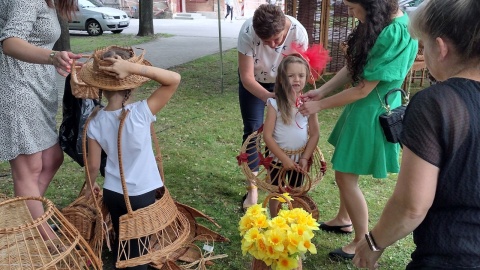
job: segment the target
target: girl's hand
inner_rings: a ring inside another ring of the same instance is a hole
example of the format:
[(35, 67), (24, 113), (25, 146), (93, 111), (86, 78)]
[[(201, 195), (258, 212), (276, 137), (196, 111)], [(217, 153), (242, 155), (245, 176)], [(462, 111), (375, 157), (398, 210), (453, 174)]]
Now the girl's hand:
[[(96, 196), (100, 193), (101, 189), (99, 185), (98, 186), (97, 182), (94, 182), (92, 188), (95, 195)], [(85, 186), (85, 192), (84, 194), (87, 199), (89, 199), (91, 195), (91, 190)]]
[(292, 160), (293, 159), (288, 158), (288, 160), (282, 161), (282, 165), (285, 170), (297, 170), (298, 166), (299, 165)]
[(299, 163), (298, 163), (302, 173), (306, 173), (308, 170), (308, 160), (305, 158), (300, 158)]
[(114, 57), (108, 58), (103, 59), (112, 63), (112, 65), (108, 66), (99, 66), (99, 69), (102, 70), (114, 73), (118, 79), (123, 79), (132, 74), (130, 71), (130, 66), (131, 68), (132, 63), (122, 59), (120, 56), (116, 55)]

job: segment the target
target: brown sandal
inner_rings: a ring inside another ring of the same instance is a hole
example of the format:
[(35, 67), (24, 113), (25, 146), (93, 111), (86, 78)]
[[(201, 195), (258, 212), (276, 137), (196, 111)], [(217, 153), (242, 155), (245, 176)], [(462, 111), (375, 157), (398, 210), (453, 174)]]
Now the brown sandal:
[[(252, 205), (248, 206), (244, 206), (245, 200), (247, 199), (248, 193), (247, 191), (247, 195), (246, 193), (242, 198), (241, 203), (241, 207), (244, 213), (245, 211), (246, 213), (246, 210)], [(246, 186), (246, 188), (248, 191), (253, 189), (257, 189), (257, 186), (253, 185), (255, 186), (248, 185), (250, 186)]]

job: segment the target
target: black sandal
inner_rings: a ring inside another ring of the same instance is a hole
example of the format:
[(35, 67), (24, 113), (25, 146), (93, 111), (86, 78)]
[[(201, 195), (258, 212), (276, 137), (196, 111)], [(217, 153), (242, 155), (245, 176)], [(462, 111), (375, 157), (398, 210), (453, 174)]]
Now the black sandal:
[(352, 226), (352, 224), (348, 224), (344, 225), (334, 226), (328, 225), (322, 222), (320, 224), (320, 229), (327, 232), (331, 232), (339, 234), (350, 234), (353, 232), (351, 231), (347, 231), (341, 229), (343, 228), (347, 228)]

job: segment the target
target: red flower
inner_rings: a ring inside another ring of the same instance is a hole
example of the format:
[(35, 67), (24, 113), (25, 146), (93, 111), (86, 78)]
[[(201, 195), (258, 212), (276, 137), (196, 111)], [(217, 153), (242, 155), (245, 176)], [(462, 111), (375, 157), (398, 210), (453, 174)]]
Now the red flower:
[(262, 164), (268, 171), (270, 168), (270, 166), (273, 159), (272, 157), (268, 157), (264, 158), (262, 154), (259, 151), (258, 155), (260, 160), (259, 162), (261, 166)]
[(237, 156), (236, 157), (239, 167), (241, 164), (241, 163), (249, 161), (248, 160), (248, 154), (246, 153), (242, 153)]

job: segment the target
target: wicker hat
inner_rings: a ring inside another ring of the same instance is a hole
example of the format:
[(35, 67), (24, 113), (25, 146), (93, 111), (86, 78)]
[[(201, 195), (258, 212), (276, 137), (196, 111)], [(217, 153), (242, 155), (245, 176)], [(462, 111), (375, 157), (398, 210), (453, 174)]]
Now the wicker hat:
[[(72, 78), (71, 83), (72, 87), (72, 91), (77, 93), (76, 97), (85, 98), (92, 98), (97, 92), (96, 96), (98, 97), (98, 89), (110, 91), (116, 91), (137, 88), (151, 79), (138, 75), (130, 75), (123, 79), (116, 78), (115, 74), (98, 68), (101, 66), (111, 66), (111, 61), (101, 59), (105, 52), (110, 51), (122, 52), (130, 57), (124, 60), (132, 63), (136, 63), (144, 65), (151, 66), (151, 63), (144, 59), (145, 51), (142, 49), (141, 55), (137, 55), (131, 47), (109, 46), (96, 49), (89, 59), (86, 61), (82, 67), (76, 67), (72, 68)], [(87, 92), (89, 97), (84, 97)]]

